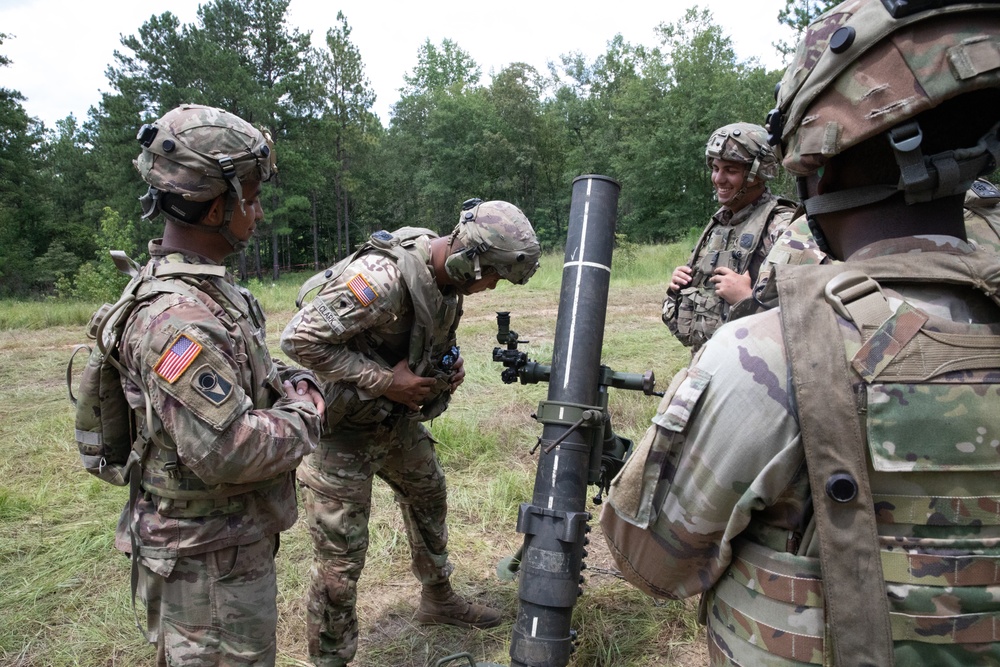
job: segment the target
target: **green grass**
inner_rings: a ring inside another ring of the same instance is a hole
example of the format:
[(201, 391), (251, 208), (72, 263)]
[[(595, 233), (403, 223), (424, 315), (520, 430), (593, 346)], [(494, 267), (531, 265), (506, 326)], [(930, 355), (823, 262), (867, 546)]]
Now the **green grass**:
[(100, 304), (52, 299), (37, 301), (16, 301), (8, 299), (0, 299), (0, 331), (21, 330), (35, 331), (60, 326), (75, 326), (84, 327), (89, 321), (91, 316)]
[[(127, 493), (90, 477), (81, 468), (72, 435), (73, 415), (65, 394), (65, 366), (74, 345), (86, 341), (83, 330), (96, 305), (61, 302), (18, 303), (0, 301), (0, 438), (5, 454), (0, 461), (0, 662), (10, 666), (150, 665), (154, 656), (135, 628), (129, 597), (129, 561), (113, 549), (113, 531)], [(542, 430), (530, 416), (547, 394), (547, 385), (502, 385), (499, 365), (491, 361), (496, 333), (495, 310), (511, 311), (511, 327), (528, 343), (521, 348), (539, 363), (551, 362), (563, 256), (547, 253), (537, 274), (525, 288), (502, 283), (496, 290), (467, 299), (459, 336), (468, 376), (448, 412), (430, 424), (448, 478), (450, 547), (458, 591), (504, 610), (506, 623), (486, 632), (416, 626), (413, 619), (419, 587), (411, 573), (403, 523), (387, 485), (375, 483), (368, 562), (359, 586), (360, 646), (356, 666), (429, 666), (444, 655), (466, 650), (478, 659), (507, 665), (510, 633), (517, 606), (517, 583), (497, 579), (496, 563), (516, 551), (522, 538), (514, 530), (518, 504), (531, 499), (536, 459), (529, 452)], [(706, 660), (692, 602), (658, 605), (612, 574), (613, 565), (595, 521), (584, 594), (573, 614), (580, 641), (572, 665), (620, 667), (705, 664)], [(621, 372), (654, 371), (661, 390), (689, 356), (660, 322), (660, 304), (672, 267), (687, 260), (690, 242), (668, 246), (624, 246), (616, 255), (608, 303), (603, 363)], [(279, 558), (279, 665), (307, 665), (304, 635), (304, 600), (311, 558), (309, 535), (302, 519), (283, 536)], [(252, 285), (267, 313), (271, 349), (279, 356), (277, 338), (294, 311), (294, 297), (306, 273)], [(639, 440), (659, 400), (636, 392), (610, 390), (610, 407), (616, 432)]]

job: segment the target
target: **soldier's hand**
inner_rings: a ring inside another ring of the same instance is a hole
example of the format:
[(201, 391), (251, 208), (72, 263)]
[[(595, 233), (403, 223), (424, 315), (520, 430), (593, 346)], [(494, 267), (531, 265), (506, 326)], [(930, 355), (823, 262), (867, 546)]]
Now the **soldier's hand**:
[(456, 360), (453, 366), (453, 374), (451, 378), (450, 388), (450, 392), (454, 393), (457, 389), (464, 381), (465, 374), (464, 367), (464, 359), (460, 355)]
[(305, 380), (299, 380), (294, 387), (290, 381), (287, 380), (283, 382), (283, 387), (286, 397), (293, 400), (311, 402), (317, 409), (320, 414), (325, 413), (325, 402), (321, 392), (309, 382)]
[(672, 274), (668, 290), (676, 292), (691, 283), (692, 275), (692, 269), (686, 265), (681, 265), (676, 268)]
[(393, 401), (404, 405), (414, 411), (419, 410), (420, 406), (428, 397), (435, 383), (433, 378), (423, 377), (416, 375), (410, 370), (406, 359), (403, 359), (393, 367), (393, 379), (391, 384), (384, 394), (385, 397)]
[(740, 274), (727, 267), (717, 267), (709, 281), (714, 284), (716, 294), (731, 305), (751, 296), (752, 290), (749, 274)]

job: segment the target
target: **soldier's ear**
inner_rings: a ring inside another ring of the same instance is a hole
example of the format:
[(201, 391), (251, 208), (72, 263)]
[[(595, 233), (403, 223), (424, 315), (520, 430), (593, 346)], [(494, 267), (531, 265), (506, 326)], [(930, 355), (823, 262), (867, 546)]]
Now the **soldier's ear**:
[(226, 199), (227, 195), (223, 194), (214, 199), (201, 220), (201, 224), (214, 227), (221, 226), (224, 219)]

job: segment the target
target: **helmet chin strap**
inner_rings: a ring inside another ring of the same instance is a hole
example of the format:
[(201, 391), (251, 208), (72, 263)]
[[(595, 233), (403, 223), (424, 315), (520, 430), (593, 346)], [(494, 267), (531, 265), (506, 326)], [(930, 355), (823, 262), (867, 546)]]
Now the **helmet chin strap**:
[(995, 124), (971, 147), (944, 151), (926, 157), (921, 150), (923, 135), (918, 121), (910, 121), (888, 130), (887, 136), (900, 170), (899, 189), (905, 192), (907, 204), (927, 202), (935, 199), (965, 193), (976, 178), (995, 169), (1000, 159), (1000, 123)]
[[(724, 206), (731, 209), (735, 204), (739, 204), (745, 197), (747, 193), (748, 187), (756, 185), (755, 176), (756, 178), (756, 166), (747, 170), (744, 175), (743, 183), (738, 191), (734, 194), (729, 203)], [(754, 165), (758, 162), (755, 160)]]
[(245, 214), (244, 201), (242, 197), (235, 191), (230, 191), (227, 197), (226, 207), (223, 222), (221, 226), (217, 228), (213, 228), (230, 244), (235, 253), (242, 252), (249, 244), (249, 240), (240, 240), (233, 233), (230, 228), (232, 218), (235, 208), (235, 201), (239, 201), (241, 212)]
[(730, 200), (729, 203), (725, 204), (728, 208), (732, 208), (734, 204), (740, 203), (746, 194), (747, 187), (744, 180), (744, 185), (736, 192)]
[(900, 172), (898, 184), (879, 184), (862, 186), (805, 197), (799, 195), (809, 217), (866, 206), (885, 200), (902, 191), (907, 204), (922, 203), (949, 196), (964, 194), (979, 176), (993, 170), (1000, 161), (1000, 123), (996, 124), (972, 147), (945, 151), (932, 155), (924, 155), (921, 147), (923, 135), (918, 122), (910, 121), (889, 130), (886, 134)]

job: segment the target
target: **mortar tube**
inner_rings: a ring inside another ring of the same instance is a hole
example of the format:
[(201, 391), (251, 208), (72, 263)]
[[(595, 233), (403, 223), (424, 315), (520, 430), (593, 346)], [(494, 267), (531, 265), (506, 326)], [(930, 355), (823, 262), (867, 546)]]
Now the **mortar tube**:
[(520, 569), (518, 614), (512, 631), (511, 649), (512, 667), (561, 667), (569, 663), (575, 635), (570, 626), (573, 608), (582, 591), (580, 575), (590, 515), (586, 512), (587, 482), (592, 447), (601, 447), (603, 427), (578, 428), (571, 433), (566, 433), (579, 418), (580, 406), (598, 406), (601, 375), (601, 359), (620, 184), (605, 176), (587, 175), (574, 179), (546, 413), (558, 415), (543, 426), (542, 445), (565, 438), (547, 454), (540, 451), (532, 501), (521, 505), (517, 530), (525, 535)]

